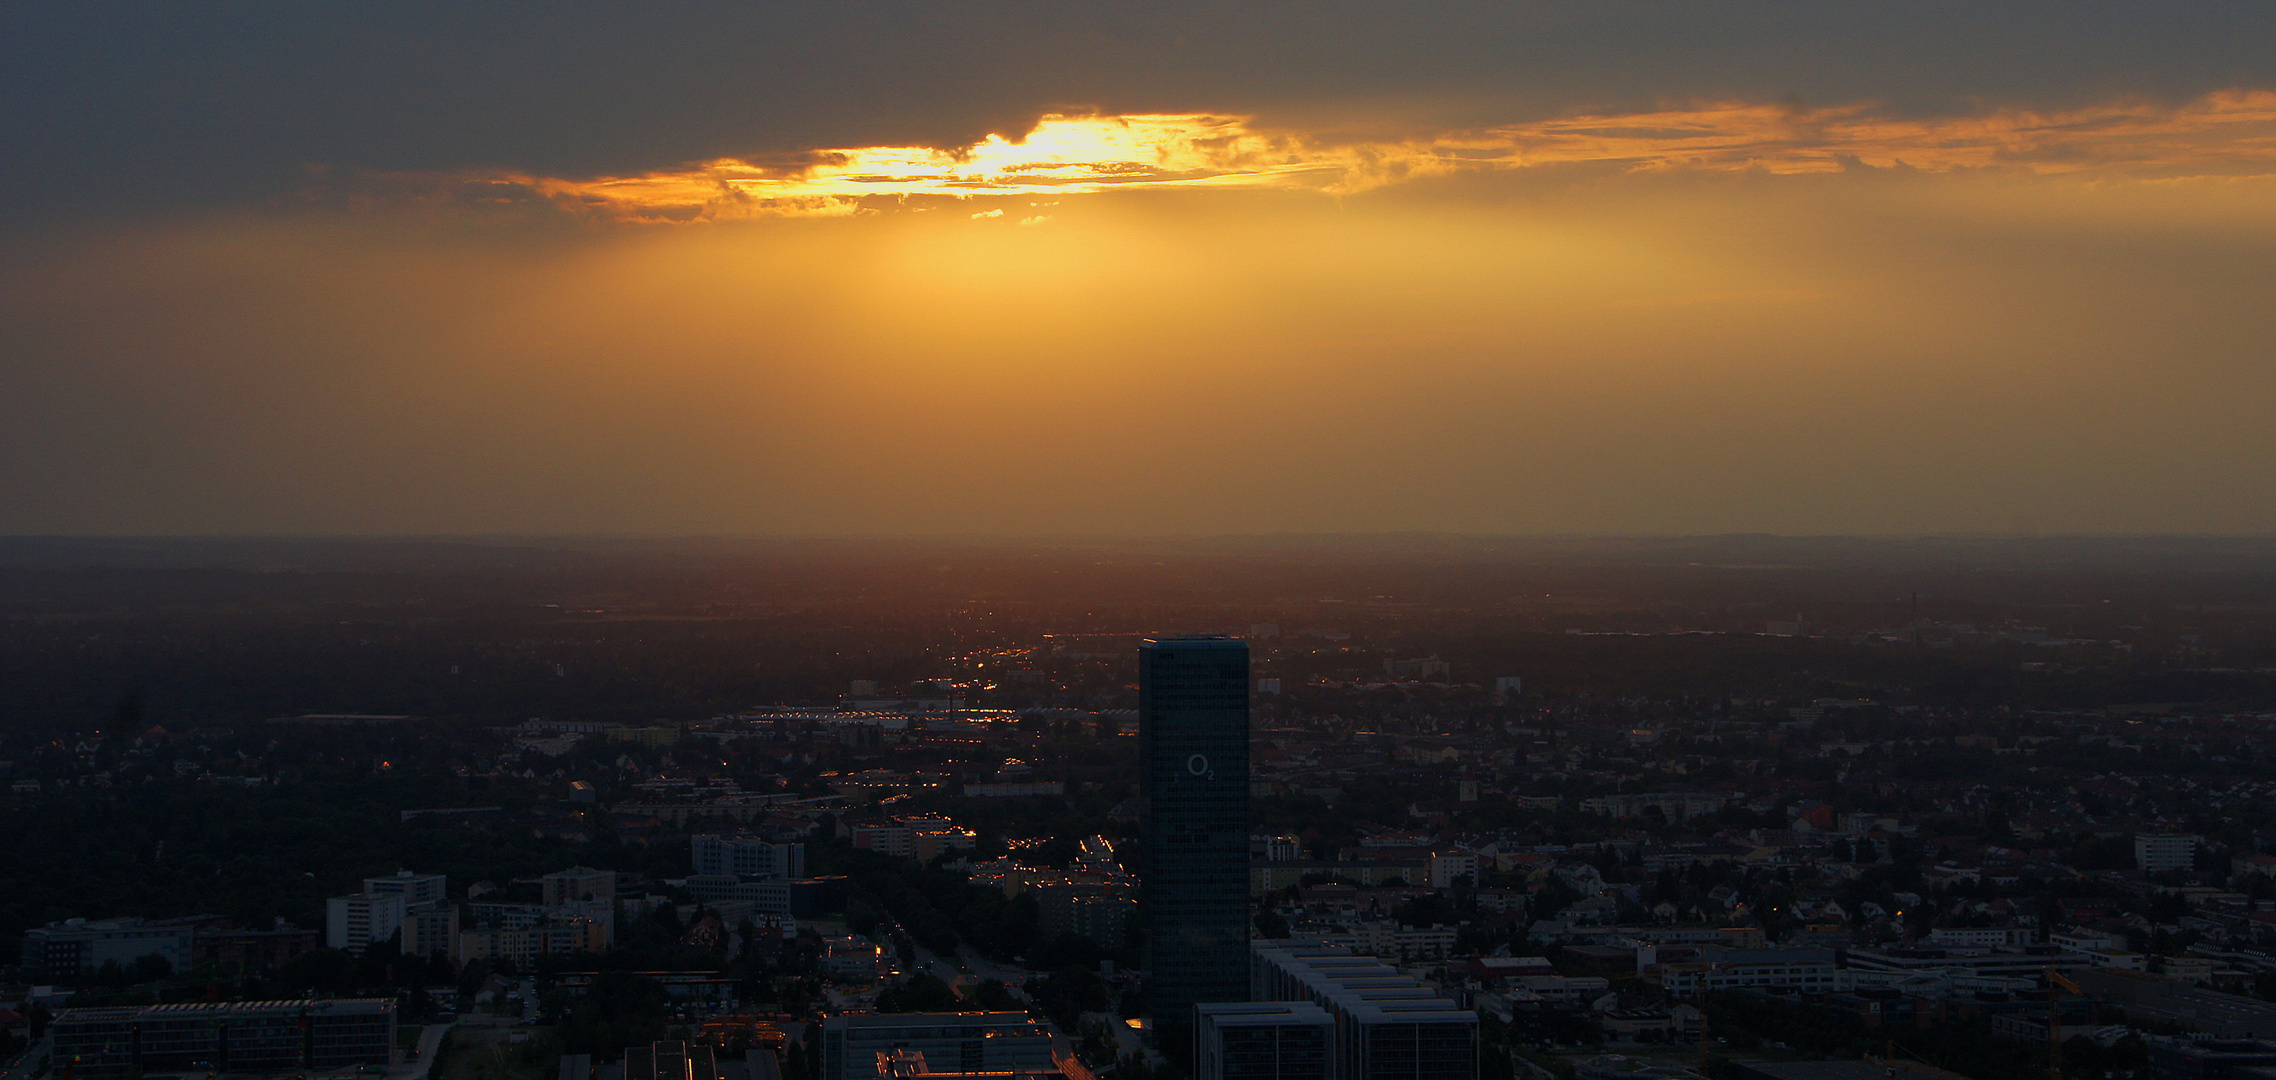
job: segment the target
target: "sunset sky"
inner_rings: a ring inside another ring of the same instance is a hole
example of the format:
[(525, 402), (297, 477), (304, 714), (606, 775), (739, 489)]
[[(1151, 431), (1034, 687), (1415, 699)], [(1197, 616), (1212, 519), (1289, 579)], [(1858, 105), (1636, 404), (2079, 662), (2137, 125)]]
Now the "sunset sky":
[(2276, 533), (2276, 6), (2265, 3), (951, 3), (8, 4), (0, 25), (0, 533), (1188, 534), (1436, 530), (1490, 533)]

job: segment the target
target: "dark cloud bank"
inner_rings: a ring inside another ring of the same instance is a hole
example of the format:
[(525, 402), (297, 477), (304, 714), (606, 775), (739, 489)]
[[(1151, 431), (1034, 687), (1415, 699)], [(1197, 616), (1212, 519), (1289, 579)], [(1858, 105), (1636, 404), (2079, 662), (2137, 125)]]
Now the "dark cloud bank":
[(987, 133), (1022, 130), (1040, 111), (1073, 106), (1119, 112), (1216, 110), (1317, 125), (1504, 123), (1576, 108), (1620, 108), (1673, 98), (1883, 102), (1910, 111), (1964, 110), (2014, 102), (2051, 107), (2127, 94), (2179, 99), (2214, 89), (2276, 83), (2276, 6), (2262, 4), (1756, 2), (1717, 4), (1648, 2), (1383, 4), (1315, 1), (1246, 3), (348, 3), (304, 1), (266, 4), (17, 3), (0, 10), (0, 187), (15, 219), (257, 203), (305, 185), (309, 167), (376, 171), (502, 168), (565, 176), (642, 172), (702, 159), (853, 145), (964, 145)]

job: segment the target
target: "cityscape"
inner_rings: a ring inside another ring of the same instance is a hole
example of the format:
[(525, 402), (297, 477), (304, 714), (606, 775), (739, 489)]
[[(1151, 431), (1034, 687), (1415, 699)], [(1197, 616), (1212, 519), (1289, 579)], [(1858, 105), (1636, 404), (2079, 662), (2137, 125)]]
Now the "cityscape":
[(402, 1080), (614, 1080), (656, 1070), (726, 1080), (1032, 1076), (1075, 1080), (1839, 1076), (1847, 1066), (1929, 1076), (2214, 1077), (2276, 1061), (2276, 813), (2267, 747), (2276, 707), (2276, 628), (2266, 620), (2276, 549), (2255, 543), (1985, 541), (1940, 545), (1753, 542), (1429, 544), (1226, 552), (1210, 544), (936, 545), (855, 562), (824, 541), (753, 554), (798, 582), (729, 596), (751, 568), (732, 560), (691, 571), (681, 550), (590, 560), (591, 547), (297, 541), (287, 570), (270, 542), (62, 544), (115, 569), (53, 570), (57, 541), (8, 549), (8, 707), (0, 916), (21, 946), (0, 987), (11, 1076), (382, 1074)]
[(0, 5), (0, 1080), (2268, 1080), (2276, 1077), (2276, 100), (2276, 3), (1881, 0), (546, 0), (16, 0)]

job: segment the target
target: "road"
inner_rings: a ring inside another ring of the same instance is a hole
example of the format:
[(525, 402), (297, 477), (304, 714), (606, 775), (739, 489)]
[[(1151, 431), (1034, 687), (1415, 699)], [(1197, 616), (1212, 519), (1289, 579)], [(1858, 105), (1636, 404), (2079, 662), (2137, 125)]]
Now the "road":
[(426, 1080), (443, 1040), (454, 1024), (428, 1024), (422, 1031), (416, 1045), (416, 1054), (388, 1071), (388, 1080)]
[(39, 1062), (49, 1056), (52, 1051), (52, 1040), (44, 1036), (40, 1041), (34, 1044), (21, 1056), (5, 1068), (0, 1068), (0, 1080), (29, 1080), (32, 1070), (36, 1068)]
[(912, 971), (930, 974), (963, 993), (991, 979), (1003, 982), (1015, 997), (1025, 1000), (1024, 982), (1033, 974), (1024, 968), (998, 964), (977, 953), (967, 944), (959, 943), (955, 954), (963, 966), (963, 970), (922, 945), (915, 945), (915, 962), (911, 965)]

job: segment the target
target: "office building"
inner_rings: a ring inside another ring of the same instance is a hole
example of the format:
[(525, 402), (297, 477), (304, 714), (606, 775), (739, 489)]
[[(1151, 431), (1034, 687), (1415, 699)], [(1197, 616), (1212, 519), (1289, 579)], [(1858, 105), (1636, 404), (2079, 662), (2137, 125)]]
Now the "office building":
[(1056, 1068), (1050, 1029), (1022, 1012), (963, 1012), (957, 1013), (857, 1014), (826, 1017), (822, 1023), (822, 1058), (819, 1080), (869, 1080), (877, 1075), (878, 1054), (906, 1050), (922, 1053), (934, 1072), (1050, 1072)]
[(1195, 1005), (1247, 1001), (1248, 936), (1249, 652), (1244, 642), (1219, 636), (1148, 639), (1140, 645), (1140, 727), (1143, 774), (1141, 833), (1149, 848), (1149, 868), (1143, 880), (1148, 915), (1145, 936), (1147, 1012), (1162, 1048), (1176, 1059), (1189, 1058)]
[(327, 902), (326, 943), (328, 948), (358, 951), (395, 937), (400, 931), (409, 907), (404, 893), (365, 893), (330, 898)]
[(1196, 1005), (1195, 1068), (1196, 1080), (1332, 1080), (1333, 1020), (1325, 1010), (1310, 1002), (1245, 1002)]
[(1253, 994), (1256, 1001), (1309, 1001), (1327, 1012), (1334, 1025), (1331, 1074), (1337, 1080), (1477, 1080), (1478, 1016), (1379, 960), (1341, 947), (1306, 942), (1256, 941)]
[(694, 873), (701, 875), (734, 875), (739, 877), (764, 879), (779, 878), (796, 879), (805, 877), (804, 844), (795, 842), (775, 843), (756, 836), (695, 835), (691, 837), (691, 851)]
[(300, 1000), (232, 1003), (187, 1003), (132, 1007), (72, 1009), (59, 1014), (51, 1024), (58, 1071), (76, 1070), (79, 1075), (141, 1073), (153, 1071), (284, 1072), (367, 1066), (388, 1068), (396, 1046), (396, 1001), (383, 999)]

